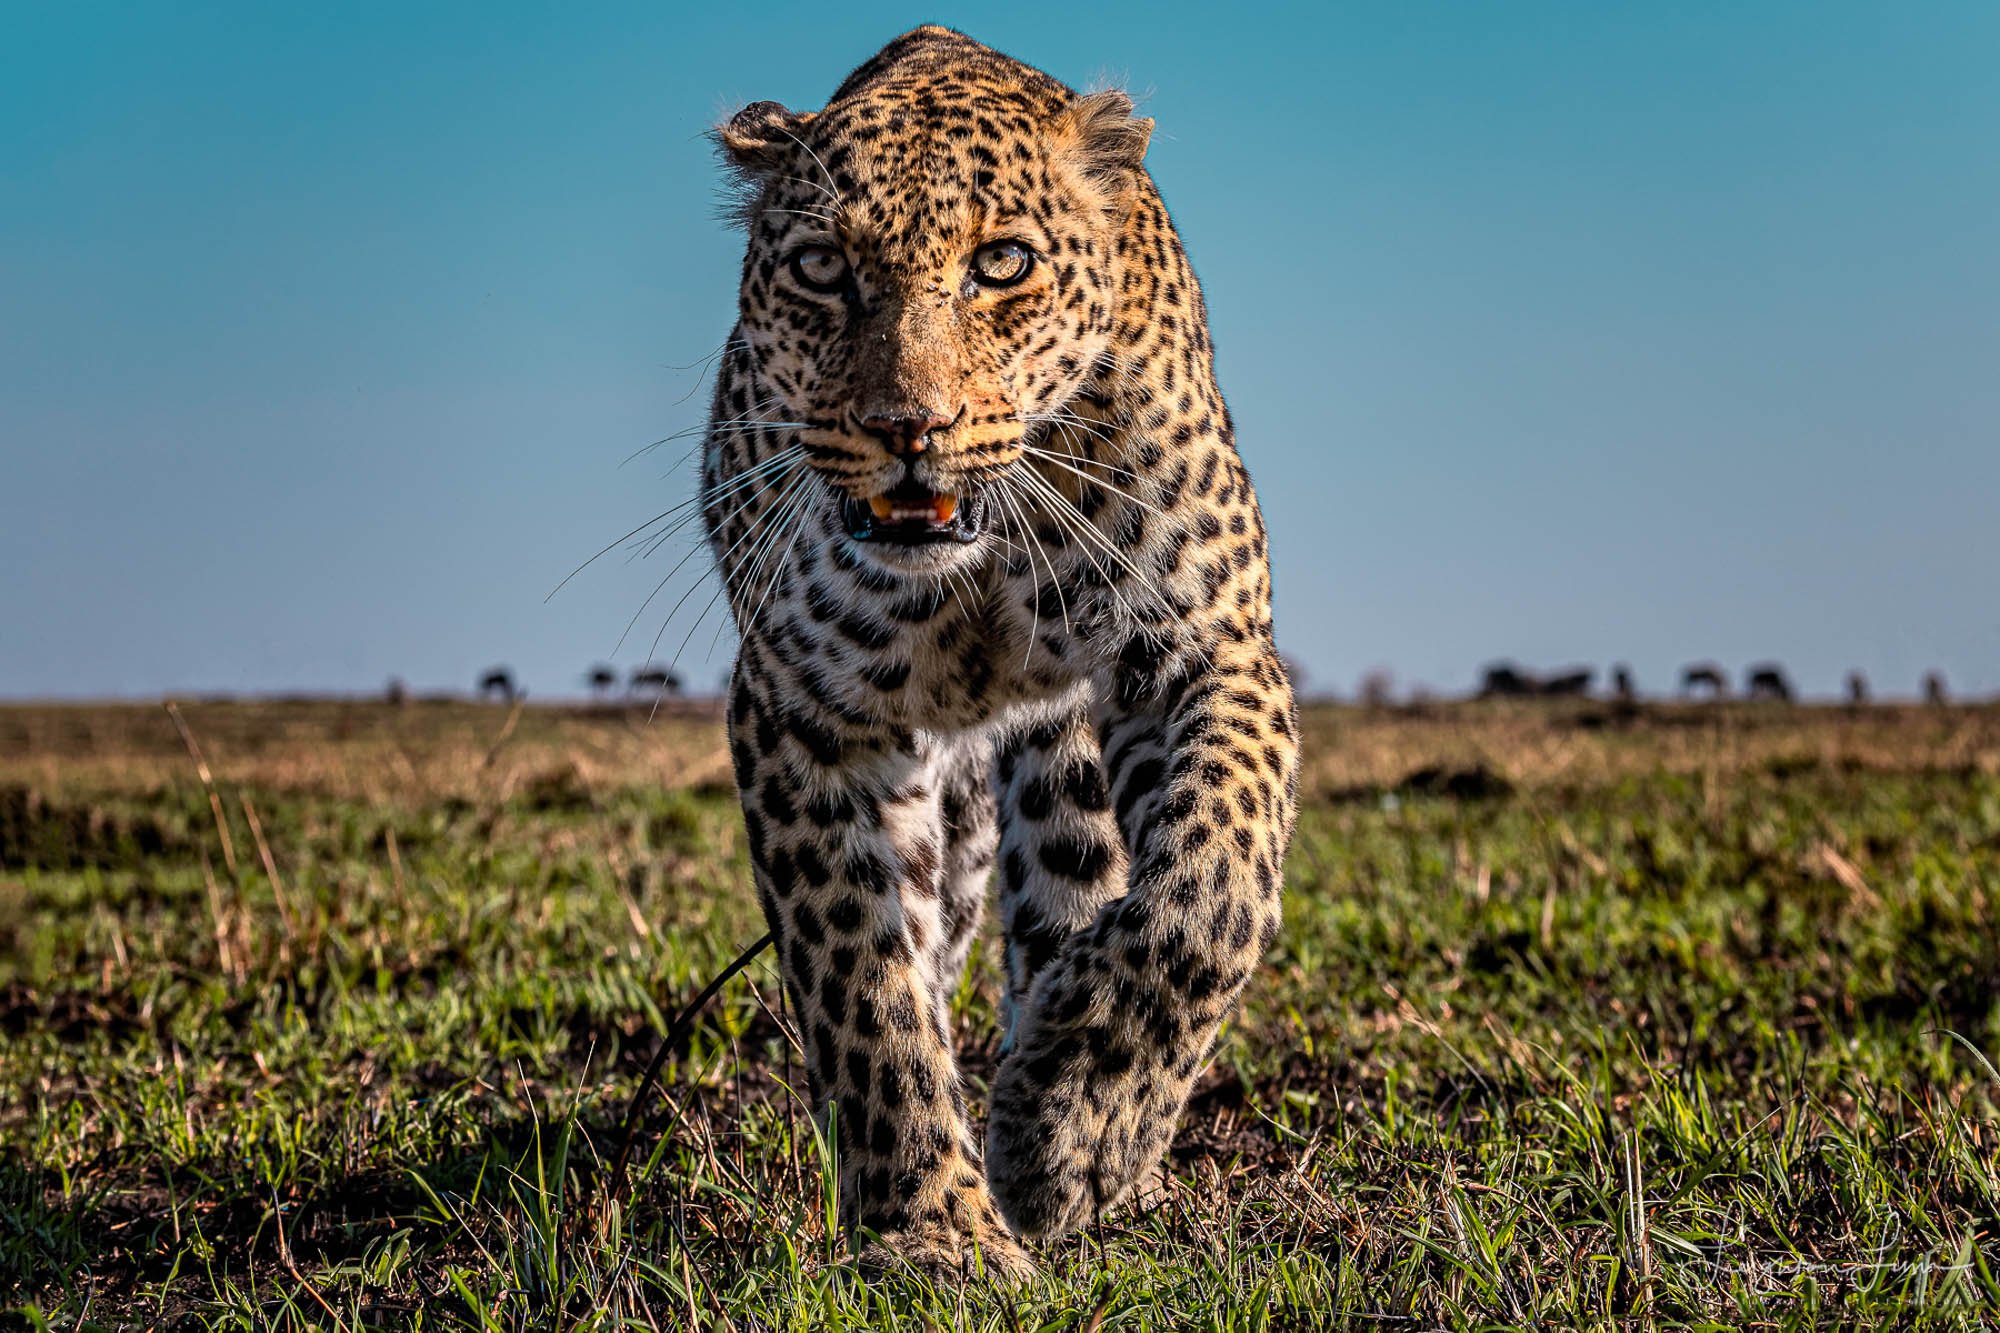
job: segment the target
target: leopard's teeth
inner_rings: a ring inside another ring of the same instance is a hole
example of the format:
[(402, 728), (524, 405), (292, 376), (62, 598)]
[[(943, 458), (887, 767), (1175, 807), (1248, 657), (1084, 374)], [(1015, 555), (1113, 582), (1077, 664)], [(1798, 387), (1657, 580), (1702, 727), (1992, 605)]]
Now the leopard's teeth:
[(870, 504), (878, 518), (888, 521), (905, 522), (949, 523), (958, 509), (957, 496), (939, 495), (919, 503), (912, 503), (881, 497), (872, 498)]
[(959, 496), (948, 494), (937, 494), (920, 501), (903, 500), (884, 495), (871, 496), (867, 502), (877, 521), (899, 523), (918, 522), (930, 524), (949, 524), (958, 512), (960, 503)]

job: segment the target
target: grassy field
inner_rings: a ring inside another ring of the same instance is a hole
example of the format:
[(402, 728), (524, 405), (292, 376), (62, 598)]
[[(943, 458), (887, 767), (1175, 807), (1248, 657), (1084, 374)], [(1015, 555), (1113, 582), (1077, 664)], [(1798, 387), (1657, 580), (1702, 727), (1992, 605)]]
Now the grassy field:
[[(676, 1011), (760, 933), (716, 719), (709, 715), (297, 702), (184, 706), (209, 779), (161, 707), (0, 708), (0, 1306), (17, 1325), (54, 1328), (1247, 1329), (1527, 1326), (1992, 1326), (2000, 1317), (2000, 710), (1449, 705), (1422, 711), (1310, 710), (1307, 776), (1283, 933), (1187, 1114), (1156, 1197), (1042, 1253), (1045, 1277), (1015, 1294), (854, 1280), (829, 1229), (831, 1165), (795, 1090), (803, 1086), (768, 955), (733, 980), (672, 1051), (624, 1186), (604, 1184), (626, 1105)], [(960, 993), (957, 1030), (975, 1106), (995, 1065), (997, 949), (986, 940)]]

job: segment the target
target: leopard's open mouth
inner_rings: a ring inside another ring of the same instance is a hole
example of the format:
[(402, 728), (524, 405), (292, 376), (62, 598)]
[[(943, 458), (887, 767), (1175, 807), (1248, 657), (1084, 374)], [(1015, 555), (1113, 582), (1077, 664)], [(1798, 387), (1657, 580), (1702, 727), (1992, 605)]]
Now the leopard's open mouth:
[(947, 542), (970, 543), (981, 534), (987, 505), (983, 492), (976, 490), (957, 495), (932, 491), (908, 476), (886, 492), (863, 501), (843, 496), (842, 517), (849, 535), (856, 540), (911, 545)]

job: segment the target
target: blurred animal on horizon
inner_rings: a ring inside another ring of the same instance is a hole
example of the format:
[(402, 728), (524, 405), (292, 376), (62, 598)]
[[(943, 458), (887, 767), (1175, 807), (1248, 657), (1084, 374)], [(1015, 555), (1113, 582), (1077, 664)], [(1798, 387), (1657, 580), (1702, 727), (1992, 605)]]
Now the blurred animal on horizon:
[(497, 697), (501, 702), (513, 703), (520, 695), (513, 675), (509, 669), (503, 666), (489, 669), (479, 679), (477, 693), (481, 700)]
[(1595, 673), (1591, 668), (1574, 668), (1547, 676), (1543, 676), (1527, 671), (1511, 661), (1500, 661), (1485, 667), (1478, 698), (1581, 697), (1587, 693)]
[(1794, 701), (1795, 693), (1787, 676), (1780, 664), (1767, 662), (1753, 666), (1746, 673), (1746, 696), (1753, 700), (1765, 700), (1789, 703)]
[(678, 675), (667, 668), (649, 664), (633, 670), (628, 679), (628, 693), (634, 695), (650, 693), (656, 696), (675, 696), (681, 692), (682, 682)]
[(1706, 691), (1710, 698), (1718, 700), (1727, 698), (1729, 693), (1727, 676), (1720, 666), (1711, 662), (1692, 664), (1684, 668), (1681, 674), (1681, 694), (1692, 699), (1701, 691)]

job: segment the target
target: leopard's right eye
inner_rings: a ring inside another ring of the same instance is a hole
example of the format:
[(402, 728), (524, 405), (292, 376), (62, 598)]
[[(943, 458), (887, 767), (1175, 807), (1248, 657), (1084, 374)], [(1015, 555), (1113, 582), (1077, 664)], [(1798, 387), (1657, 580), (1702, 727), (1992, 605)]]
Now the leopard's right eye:
[(1034, 268), (1035, 252), (1023, 242), (1012, 240), (1000, 240), (984, 246), (974, 253), (970, 262), (970, 274), (974, 282), (983, 286), (997, 288), (1013, 286), (1023, 281)]
[(789, 262), (791, 272), (800, 285), (812, 291), (826, 293), (839, 291), (847, 283), (850, 267), (845, 254), (837, 247), (816, 244), (803, 247), (794, 253)]

